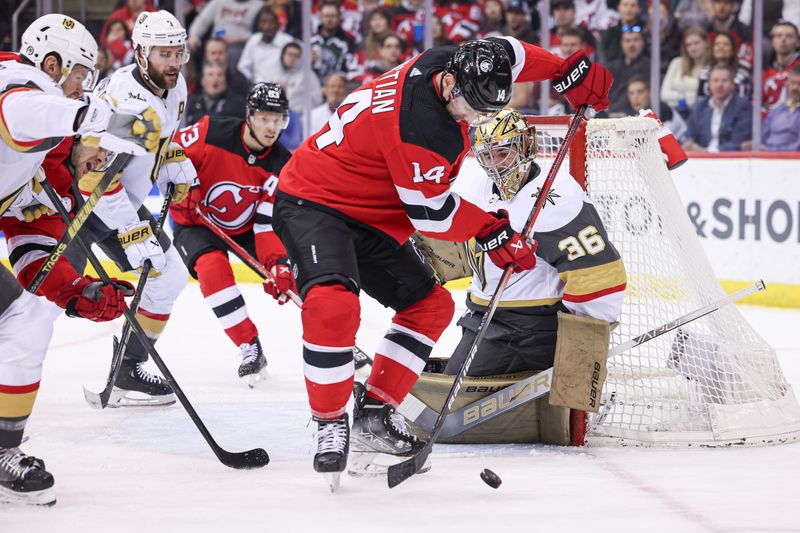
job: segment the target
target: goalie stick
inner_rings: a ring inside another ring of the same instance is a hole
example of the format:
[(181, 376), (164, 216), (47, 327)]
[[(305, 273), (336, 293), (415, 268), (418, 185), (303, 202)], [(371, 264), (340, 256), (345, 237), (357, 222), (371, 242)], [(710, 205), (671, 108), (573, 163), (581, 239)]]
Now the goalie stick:
[[(84, 385), (83, 390), (85, 399), (90, 406), (96, 409), (104, 409), (107, 405), (122, 364), (124, 354), (131, 335), (131, 323), (126, 320), (121, 336), (121, 343), (114, 335), (113, 340), (114, 351), (106, 385), (99, 394), (88, 390)], [(129, 306), (132, 314), (136, 314), (147, 279), (152, 268), (152, 261), (148, 258), (144, 263), (133, 299)], [(164, 200), (155, 229), (153, 233), (156, 239), (160, 237), (162, 230), (174, 192), (174, 183), (168, 183)]]
[[(269, 463), (269, 457), (266, 451), (260, 447), (242, 452), (231, 452), (224, 449), (216, 442), (156, 350), (151, 340), (146, 336), (131, 310), (125, 305), (123, 314), (159, 369), (173, 389), (180, 402), (218, 459), (226, 466), (237, 469), (259, 468), (265, 466)], [(105, 284), (112, 284), (109, 276), (93, 252), (75, 231), (74, 239), (86, 255), (91, 264)], [(72, 223), (66, 210), (57, 194), (45, 180), (44, 188), (64, 222), (71, 227)], [(84, 212), (82, 207), (79, 213)]]
[[(473, 402), (447, 415), (440, 437), (452, 437), (494, 418), (544, 396), (550, 392), (553, 368), (551, 367)], [(609, 351), (608, 357), (616, 356), (652, 340), (671, 331), (712, 313), (726, 306), (765, 289), (765, 283), (761, 280), (753, 284), (714, 302), (643, 333), (616, 346)], [(434, 410), (410, 393), (396, 410), (417, 426), (428, 432), (432, 431), (439, 413)], [(496, 409), (482, 409), (496, 406)]]
[[(490, 322), (499, 303), (500, 298), (513, 272), (513, 265), (508, 265), (504, 270), (493, 295), (477, 329), (475, 338), (459, 372), (456, 377), (427, 441), (420, 451), (407, 460), (389, 467), (387, 479), (389, 488), (393, 488), (418, 472), (424, 465), (432, 450), (434, 444), (443, 429), (445, 421), (460, 389), (467, 372), (486, 333), (486, 326)], [(574, 138), (586, 112), (588, 106), (584, 105), (578, 109), (573, 118), (566, 135), (560, 146), (547, 177), (542, 185), (533, 209), (526, 223), (521, 238), (528, 240), (534, 224), (547, 198), (558, 171)]]

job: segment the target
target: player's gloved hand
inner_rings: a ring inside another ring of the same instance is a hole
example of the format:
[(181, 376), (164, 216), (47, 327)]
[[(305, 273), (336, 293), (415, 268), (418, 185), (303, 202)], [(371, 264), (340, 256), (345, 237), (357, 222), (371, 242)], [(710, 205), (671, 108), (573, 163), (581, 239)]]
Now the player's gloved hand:
[(192, 163), (186, 156), (184, 149), (180, 145), (172, 143), (166, 152), (158, 176), (158, 185), (162, 192), (166, 189), (166, 184), (170, 182), (175, 185), (175, 189), (172, 200), (173, 203), (179, 203), (184, 200), (187, 196), (191, 187), (197, 183), (197, 173)]
[(517, 273), (535, 268), (536, 263), (535, 252), (537, 245), (536, 240), (530, 244), (524, 240), (522, 236), (511, 227), (508, 218), (508, 213), (504, 210), (500, 210), (496, 213), (491, 213), (496, 219), (493, 223), (486, 225), (476, 236), (476, 241), (481, 250), (485, 252), (496, 266), (502, 269), (509, 265), (513, 265), (513, 271)]
[(289, 259), (285, 257), (281, 257), (269, 260), (265, 266), (273, 276), (264, 282), (264, 291), (275, 299), (282, 305), (288, 300), (288, 291), (297, 292), (296, 284)]
[(136, 100), (125, 100), (119, 103), (109, 95), (96, 96), (90, 93), (84, 96), (88, 103), (83, 119), (77, 131), (83, 138), (84, 144), (99, 146), (112, 152), (122, 152), (140, 155), (159, 150), (161, 127), (160, 118), (155, 110), (144, 102)]
[(118, 239), (124, 250), (131, 266), (140, 272), (145, 260), (150, 259), (152, 267), (150, 276), (156, 277), (166, 266), (166, 258), (163, 249), (154, 234), (150, 225), (147, 221), (142, 221), (122, 228), (118, 233)]
[(11, 204), (7, 209), (6, 214), (13, 216), (19, 220), (29, 223), (44, 216), (54, 214), (56, 210), (50, 199), (45, 192), (41, 183), (45, 178), (44, 170), (40, 167), (36, 172), (34, 176), (21, 190)]
[(579, 50), (567, 58), (562, 65), (553, 81), (553, 87), (560, 93), (564, 95), (572, 107), (576, 109), (583, 105), (590, 105), (598, 112), (607, 108), (609, 104), (608, 94), (613, 82), (613, 77), (606, 67), (600, 64), (591, 62), (586, 56), (584, 50)]
[(105, 285), (100, 280), (84, 276), (77, 279), (75, 283), (63, 291), (61, 297), (71, 298), (66, 302), (66, 315), (73, 317), (80, 317), (97, 322), (110, 321), (122, 315), (125, 304), (125, 297), (133, 296), (135, 291), (133, 285), (125, 281), (112, 279), (112, 285)]

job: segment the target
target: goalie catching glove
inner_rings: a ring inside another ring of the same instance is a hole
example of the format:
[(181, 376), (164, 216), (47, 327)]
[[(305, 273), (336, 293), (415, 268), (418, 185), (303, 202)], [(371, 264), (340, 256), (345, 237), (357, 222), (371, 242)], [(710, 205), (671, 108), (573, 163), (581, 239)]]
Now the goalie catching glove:
[(503, 269), (509, 265), (513, 265), (513, 271), (517, 273), (535, 268), (536, 263), (535, 252), (537, 245), (536, 240), (529, 244), (523, 237), (512, 228), (508, 219), (508, 211), (500, 210), (496, 213), (489, 213), (497, 219), (482, 229), (476, 236), (476, 242), (481, 250), (485, 252), (497, 267)]
[(289, 259), (285, 257), (281, 257), (272, 260), (268, 260), (265, 266), (272, 275), (263, 284), (265, 292), (270, 295), (282, 306), (289, 298), (287, 294), (290, 291), (297, 292), (296, 284)]
[(172, 199), (172, 203), (181, 203), (187, 196), (191, 187), (197, 183), (197, 173), (191, 161), (187, 159), (185, 151), (180, 145), (173, 143), (166, 152), (158, 175), (158, 183), (159, 189), (163, 192), (166, 188), (166, 184), (171, 182), (175, 185), (175, 189)]
[(154, 235), (150, 225), (146, 220), (141, 222), (124, 227), (118, 234), (118, 239), (124, 250), (131, 267), (141, 272), (144, 262), (149, 259), (151, 261), (152, 269), (149, 276), (157, 276), (159, 271), (163, 270), (166, 265), (166, 258), (164, 252), (158, 240)]
[(106, 285), (97, 279), (84, 276), (75, 279), (72, 285), (62, 290), (58, 295), (58, 301), (63, 304), (69, 317), (79, 317), (98, 322), (111, 321), (122, 315), (125, 305), (125, 297), (134, 296), (134, 286), (125, 281), (112, 279), (112, 285)]
[(577, 109), (583, 105), (589, 105), (599, 112), (607, 109), (609, 104), (608, 95), (613, 82), (613, 77), (606, 67), (600, 64), (591, 62), (586, 56), (584, 50), (579, 50), (567, 58), (559, 69), (553, 85), (556, 91), (563, 94), (573, 108)]

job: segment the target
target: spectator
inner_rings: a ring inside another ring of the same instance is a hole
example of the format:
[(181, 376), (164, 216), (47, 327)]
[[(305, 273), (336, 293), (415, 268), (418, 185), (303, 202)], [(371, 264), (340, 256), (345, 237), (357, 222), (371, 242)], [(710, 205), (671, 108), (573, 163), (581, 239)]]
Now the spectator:
[(269, 78), (255, 81), (266, 81), (280, 84), (286, 93), (289, 103), (290, 110), (300, 115), (307, 109), (311, 109), (322, 101), (320, 82), (314, 73), (307, 73), (303, 68), (301, 60), (302, 56), (302, 48), (297, 42), (291, 41), (285, 45), (281, 53), (277, 67), (271, 73)]
[(125, 5), (113, 12), (104, 25), (102, 30), (100, 30), (100, 46), (107, 46), (106, 36), (108, 35), (109, 26), (116, 20), (120, 21), (124, 24), (128, 35), (133, 35), (133, 26), (136, 22), (136, 17), (144, 11), (152, 12), (156, 10), (156, 6), (149, 0), (126, 0)]
[[(634, 75), (628, 82), (626, 88), (626, 105), (620, 108), (620, 111), (616, 113), (608, 113), (610, 117), (615, 118), (623, 116), (639, 116), (640, 110), (650, 110), (652, 102), (652, 96), (649, 83), (647, 78), (641, 75)], [(670, 107), (661, 101), (660, 106), (659, 118), (662, 122), (673, 134), (677, 139), (684, 135), (687, 127), (685, 122), (679, 114), (673, 112)]]
[(486, 0), (483, 5), (483, 16), (479, 28), (478, 35), (482, 38), (493, 36), (499, 36), (503, 34), (502, 29), (506, 22), (504, 3), (500, 0)]
[(746, 64), (752, 64), (753, 60), (752, 33), (749, 27), (737, 19), (737, 14), (740, 4), (740, 0), (713, 0), (712, 5), (712, 16), (710, 21), (707, 26), (709, 40), (712, 41), (717, 33), (722, 32), (727, 32), (732, 35), (736, 43), (736, 47), (738, 55), (740, 61)]
[(421, 49), (424, 35), (424, 24), (425, 12), (423, 0), (403, 0), (398, 7), (394, 9), (394, 14), (392, 22), (395, 31), (405, 40), (408, 47), (419, 50)]
[(323, 126), (330, 118), (347, 95), (347, 80), (344, 75), (337, 73), (332, 73), (326, 79), (323, 88), (323, 93), (325, 101), (320, 105), (312, 110), (311, 115), (311, 133), (315, 133), (320, 130)]
[(538, 35), (532, 28), (525, 10), (524, 5), (522, 0), (510, 0), (505, 11), (505, 24), (501, 34), (515, 37), (521, 41), (533, 44), (540, 42)]
[(617, 112), (627, 105), (626, 90), (627, 81), (637, 74), (644, 77), (650, 76), (650, 59), (645, 53), (645, 40), (641, 25), (621, 27), (621, 43), (622, 57), (606, 65), (612, 74), (614, 82), (609, 93), (609, 113)]
[(444, 25), (441, 18), (437, 15), (434, 15), (433, 18), (432, 30), (433, 42), (434, 47), (456, 44), (446, 35)]
[(468, 0), (446, 0), (434, 3), (435, 14), (441, 18), (444, 34), (456, 44), (475, 37), (478, 31), (480, 23), (483, 13), (479, 3)]
[(555, 25), (551, 30), (550, 39), (551, 52), (556, 53), (560, 44), (560, 39), (562, 32), (568, 28), (577, 29), (583, 33), (583, 37), (586, 44), (587, 55), (591, 56), (595, 51), (597, 46), (596, 41), (592, 33), (585, 28), (577, 26), (575, 20), (575, 5), (573, 0), (553, 0), (551, 3), (551, 12)]
[(561, 35), (561, 40), (557, 53), (561, 58), (566, 58), (581, 49), (585, 47), (585, 42), (583, 36), (584, 34), (576, 28), (565, 28)]
[(680, 30), (683, 31), (693, 27), (705, 27), (711, 19), (713, 11), (712, 6), (712, 0), (680, 0), (675, 7), (674, 13)]
[(211, 0), (205, 6), (189, 27), (189, 45), (193, 52), (201, 47), (203, 37), (211, 30), (212, 36), (220, 38), (225, 41), (228, 47), (229, 61), (232, 65), (237, 65), (246, 40), (250, 37), (253, 32), (255, 22), (263, 4), (263, 0)]
[(621, 56), (622, 52), (620, 46), (623, 26), (635, 26), (644, 27), (644, 23), (641, 17), (641, 12), (638, 0), (620, 0), (617, 6), (617, 12), (619, 16), (619, 22), (602, 33), (601, 39), (600, 52), (601, 58), (604, 63), (608, 63), (617, 59)]
[(681, 113), (687, 113), (697, 99), (700, 73), (710, 62), (710, 55), (707, 34), (702, 28), (696, 27), (685, 31), (682, 38), (681, 47), (681, 55), (672, 60), (669, 65), (661, 86), (661, 99)]
[[(278, 17), (269, 6), (265, 6), (260, 10), (257, 20), (257, 26), (258, 32), (253, 34), (246, 42), (237, 66), (239, 71), (253, 84), (261, 82), (273, 82), (272, 75), (278, 67), (284, 47), (294, 40), (290, 35), (280, 30)], [(292, 102), (292, 96), (288, 93), (287, 98)]]
[(106, 44), (105, 47), (109, 55), (109, 62), (108, 67), (115, 70), (132, 63), (134, 59), (133, 45), (127, 27), (123, 21), (118, 20), (110, 20), (106, 27), (107, 32), (104, 36)]
[(795, 65), (789, 72), (787, 83), (787, 99), (770, 110), (765, 121), (762, 136), (763, 149), (774, 151), (800, 151), (800, 65)]
[[(715, 37), (712, 42), (711, 60), (713, 64), (717, 64), (721, 63), (729, 65), (736, 74), (734, 80), (738, 93), (747, 99), (751, 99), (752, 85), (750, 70), (739, 62), (736, 52), (734, 38), (728, 32), (720, 32)], [(699, 78), (700, 82), (698, 96), (707, 96), (710, 94), (708, 85), (709, 67), (704, 67), (700, 73)]]
[(380, 59), (369, 62), (363, 74), (354, 79), (360, 84), (367, 83), (391, 69), (399, 65), (402, 61), (404, 51), (402, 39), (396, 34), (390, 33), (385, 35), (380, 45)]
[(712, 67), (709, 75), (710, 96), (702, 98), (693, 106), (688, 122), (688, 127), (684, 149), (714, 152), (721, 151), (738, 151), (748, 147), (752, 132), (752, 106), (750, 102), (736, 93), (734, 81), (735, 73), (729, 65), (720, 64)]
[(763, 73), (763, 79), (764, 111), (784, 101), (784, 86), (788, 77), (788, 73), (795, 65), (800, 64), (800, 54), (798, 50), (799, 41), (797, 26), (784, 20), (774, 25), (770, 33), (771, 43), (774, 49), (774, 53), (767, 67)]
[(110, 53), (107, 48), (99, 47), (96, 66), (96, 83), (98, 83), (104, 79), (111, 76), (115, 70), (112, 65), (112, 58)]
[(320, 6), (320, 23), (317, 33), (313, 35), (311, 40), (312, 54), (312, 61), (315, 71), (320, 79), (324, 79), (329, 74), (333, 72), (347, 72), (354, 50), (354, 39), (341, 28), (341, 8), (336, 0), (322, 0)]
[(226, 73), (224, 68), (217, 64), (205, 64), (202, 70), (201, 84), (201, 90), (199, 94), (188, 96), (187, 107), (184, 124), (192, 124), (198, 121), (203, 115), (218, 116), (227, 116), (243, 118), (245, 111), (245, 102), (244, 98), (228, 94), (227, 87)]
[[(670, 61), (679, 55), (681, 43), (681, 32), (678, 28), (675, 18), (669, 8), (670, 0), (662, 0), (658, 3), (660, 10), (660, 30), (658, 33), (660, 36), (660, 74), (663, 79)], [(646, 34), (650, 35), (651, 39), (656, 33), (648, 22), (646, 29)], [(648, 9), (648, 20), (653, 21), (653, 7), (654, 3), (651, 3)]]
[(608, 7), (606, 0), (575, 0), (576, 12), (575, 18), (577, 26), (588, 29), (593, 32), (604, 32), (617, 22), (618, 15), (614, 10)]
[(227, 43), (223, 40), (219, 38), (211, 38), (206, 41), (204, 49), (203, 64), (214, 64), (222, 67), (225, 72), (228, 91), (228, 95), (235, 95), (244, 99), (249, 91), (251, 83), (229, 60), (228, 49)]
[(392, 33), (391, 22), (391, 16), (387, 10), (379, 8), (373, 11), (369, 18), (369, 26), (363, 42), (363, 50), (365, 63), (380, 59), (381, 48), (384, 37)]

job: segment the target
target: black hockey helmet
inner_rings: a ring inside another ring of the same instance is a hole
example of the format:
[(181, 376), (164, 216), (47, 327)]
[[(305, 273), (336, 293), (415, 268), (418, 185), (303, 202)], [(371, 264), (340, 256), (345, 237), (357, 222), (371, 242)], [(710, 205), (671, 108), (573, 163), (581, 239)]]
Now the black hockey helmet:
[(463, 96), (468, 104), (476, 111), (487, 112), (498, 112), (510, 102), (512, 83), (512, 65), (507, 52), (499, 43), (486, 40), (475, 40), (466, 43), (459, 48), (448, 62), (445, 70), (455, 76), (456, 84), (453, 96)]
[(289, 121), (289, 103), (284, 90), (279, 84), (262, 82), (256, 84), (250, 89), (246, 98), (246, 115), (248, 119), (257, 111), (264, 111), (278, 113), (285, 117), (285, 122), (283, 129), (287, 128)]

